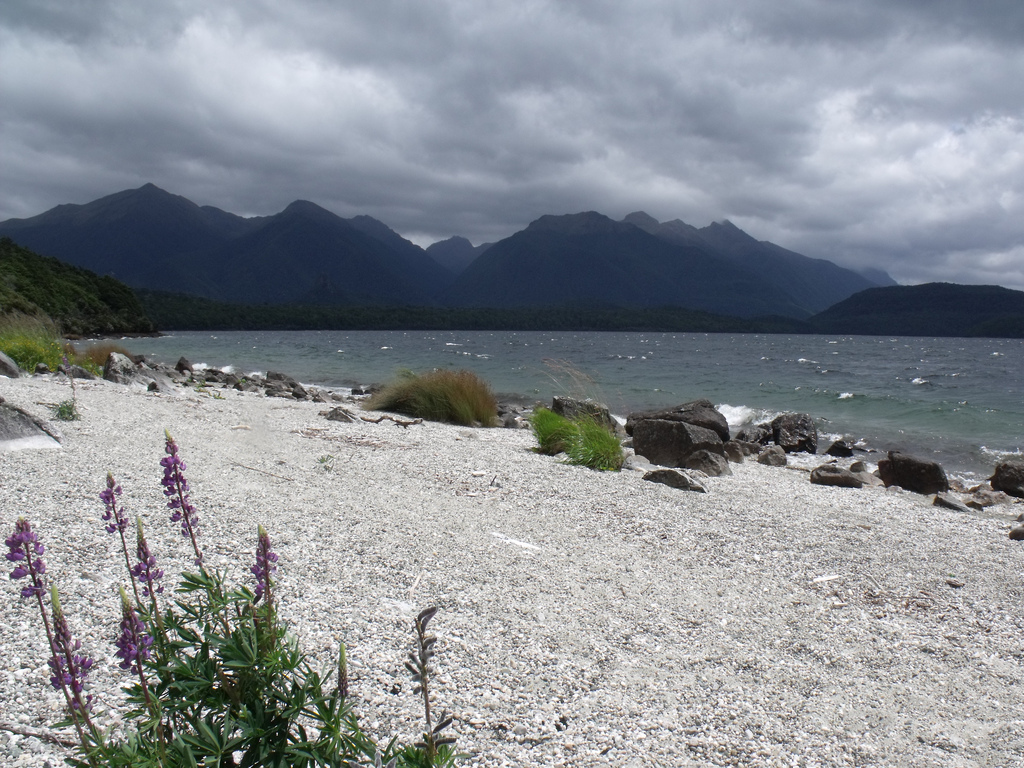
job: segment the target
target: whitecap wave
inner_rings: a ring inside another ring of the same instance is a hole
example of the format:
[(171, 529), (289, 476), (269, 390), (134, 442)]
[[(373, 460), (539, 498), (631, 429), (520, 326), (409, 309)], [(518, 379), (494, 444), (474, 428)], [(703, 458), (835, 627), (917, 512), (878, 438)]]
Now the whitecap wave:
[(921, 377), (915, 377), (911, 382), (912, 384), (917, 385), (922, 385), (929, 384), (930, 381)]
[(845, 399), (850, 399), (854, 397), (855, 396), (853, 393), (849, 392), (843, 392), (838, 395), (838, 399), (842, 400)]

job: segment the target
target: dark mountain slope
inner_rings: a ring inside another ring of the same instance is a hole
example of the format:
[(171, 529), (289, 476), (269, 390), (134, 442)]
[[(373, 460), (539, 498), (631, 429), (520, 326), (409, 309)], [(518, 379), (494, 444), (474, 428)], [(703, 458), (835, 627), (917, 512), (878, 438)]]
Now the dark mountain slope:
[(308, 201), (296, 201), (279, 214), (264, 218), (260, 227), (213, 250), (197, 255), (194, 259), (194, 269), (204, 269), (216, 291), (204, 291), (197, 294), (225, 301), (256, 303), (340, 303), (431, 304), (434, 290), (447, 278), (443, 269), (417, 248), (418, 254), (396, 252), (378, 239), (364, 233), (345, 220)]
[(1021, 337), (1024, 333), (1024, 293), (997, 286), (983, 286), (930, 283), (914, 286), (876, 287), (861, 292), (816, 315), (808, 321), (808, 326), (816, 332), (871, 335), (934, 336), (996, 336)]
[(138, 189), (123, 191), (83, 205), (62, 205), (29, 219), (13, 219), (0, 223), (0, 235), (6, 235), (29, 248), (101, 274), (108, 274), (131, 285), (193, 292), (205, 288), (197, 276), (182, 268), (177, 259), (181, 254), (210, 249), (258, 225), (258, 220), (249, 220), (212, 208), (201, 208), (185, 198), (167, 193), (150, 183)]
[[(799, 310), (788, 297), (701, 249), (668, 243), (628, 223), (616, 222), (594, 211), (572, 215), (541, 217), (522, 231), (493, 245), (465, 270), (445, 296), (446, 301), (458, 306), (533, 307), (567, 304), (636, 307), (678, 306), (706, 311), (744, 316), (779, 314), (794, 316)], [(742, 307), (737, 307), (737, 297), (743, 297)]]
[(436, 261), (456, 276), (460, 274), (483, 253), (491, 247), (494, 243), (484, 243), (479, 246), (473, 246), (469, 240), (460, 236), (455, 236), (446, 240), (435, 242), (426, 248), (426, 252)]

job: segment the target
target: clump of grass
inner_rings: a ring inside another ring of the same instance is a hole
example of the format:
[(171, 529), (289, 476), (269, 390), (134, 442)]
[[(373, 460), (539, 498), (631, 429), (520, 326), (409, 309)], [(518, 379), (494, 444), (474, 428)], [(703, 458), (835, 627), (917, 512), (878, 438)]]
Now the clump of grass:
[(537, 451), (546, 455), (556, 455), (565, 451), (575, 429), (574, 424), (569, 419), (546, 408), (540, 408), (535, 411), (530, 419), (531, 426), (539, 444)]
[(64, 421), (72, 421), (80, 419), (82, 415), (78, 412), (75, 399), (68, 399), (52, 406), (52, 411), (55, 418)]
[(63, 352), (59, 331), (54, 323), (47, 318), (14, 312), (0, 316), (0, 350), (9, 356), (21, 369), (32, 372), (39, 363), (43, 363), (51, 370), (55, 370), (61, 365)]
[(570, 463), (600, 470), (616, 471), (622, 468), (623, 454), (619, 438), (606, 426), (590, 416), (571, 420), (548, 409), (542, 408), (535, 411), (531, 419), (531, 425), (539, 444), (537, 451), (550, 456), (565, 452)]
[(420, 375), (409, 372), (401, 373), (398, 379), (370, 398), (364, 407), (370, 410), (392, 411), (428, 420), (445, 422), (468, 426), (474, 425), (493, 426), (497, 419), (497, 405), (495, 397), (488, 384), (475, 374), (465, 370), (436, 370)]

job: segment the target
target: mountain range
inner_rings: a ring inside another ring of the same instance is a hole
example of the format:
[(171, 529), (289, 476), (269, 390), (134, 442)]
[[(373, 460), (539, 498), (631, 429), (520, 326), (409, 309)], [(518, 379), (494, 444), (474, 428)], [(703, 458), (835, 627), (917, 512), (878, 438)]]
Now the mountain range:
[(662, 223), (640, 211), (617, 221), (596, 212), (542, 216), (521, 231), (495, 243), (476, 246), (459, 236), (422, 248), (367, 215), (344, 219), (309, 201), (295, 201), (275, 215), (247, 218), (190, 201), (149, 184), (80, 205), (61, 205), (37, 216), (0, 222), (0, 234), (41, 254), (120, 280), (134, 288), (180, 293), (225, 302), (256, 304), (525, 308), (572, 306), (631, 308), (677, 307), (740, 317), (779, 316), (803, 320), (864, 289), (895, 284), (884, 272), (868, 276), (755, 239), (727, 221), (699, 229), (677, 220)]

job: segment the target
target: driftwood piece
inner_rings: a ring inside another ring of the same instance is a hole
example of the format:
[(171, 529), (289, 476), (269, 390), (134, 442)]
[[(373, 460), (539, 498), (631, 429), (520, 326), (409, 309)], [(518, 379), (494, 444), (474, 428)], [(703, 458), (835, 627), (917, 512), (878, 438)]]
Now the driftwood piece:
[(407, 421), (399, 419), (387, 414), (383, 414), (377, 418), (373, 418), (365, 416), (360, 416), (361, 420), (371, 423), (379, 424), (385, 420), (389, 420), (404, 428), (423, 423), (423, 419), (419, 418)]

